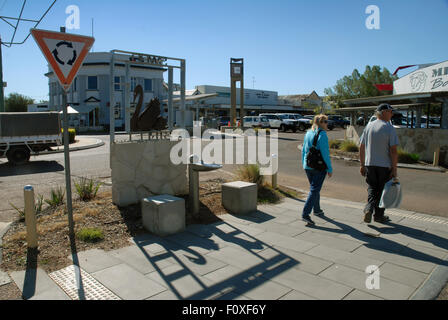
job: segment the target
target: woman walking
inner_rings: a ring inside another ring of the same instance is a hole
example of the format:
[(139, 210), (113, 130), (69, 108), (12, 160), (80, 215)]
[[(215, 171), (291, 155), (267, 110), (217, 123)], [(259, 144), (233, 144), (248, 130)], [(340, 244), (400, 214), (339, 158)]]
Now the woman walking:
[[(315, 116), (312, 127), (305, 136), (302, 151), (302, 163), (308, 178), (310, 185), (310, 191), (302, 212), (302, 220), (306, 222), (309, 225), (316, 225), (310, 216), (312, 210), (316, 216), (323, 216), (324, 213), (320, 207), (320, 191), (321, 189), (327, 174), (331, 179), (333, 170), (331, 163), (328, 138), (326, 131), (328, 130), (328, 117), (322, 114)], [(316, 159), (316, 153), (321, 160), (319, 165), (315, 165)], [(315, 149), (313, 149), (313, 144), (315, 144)], [(311, 165), (315, 168), (312, 168), (308, 165)]]

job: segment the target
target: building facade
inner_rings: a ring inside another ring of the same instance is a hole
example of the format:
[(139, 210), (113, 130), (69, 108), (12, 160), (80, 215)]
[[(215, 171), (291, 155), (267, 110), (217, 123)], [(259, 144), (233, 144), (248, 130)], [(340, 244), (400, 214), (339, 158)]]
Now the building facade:
[[(77, 111), (79, 112), (79, 129), (102, 129), (109, 126), (110, 122), (110, 88), (111, 70), (110, 66), (111, 54), (107, 52), (97, 52), (95, 53), (89, 53), (72, 84), (68, 92), (68, 104)], [(163, 84), (163, 75), (166, 70), (163, 68), (140, 65), (130, 65), (130, 95), (128, 104), (125, 100), (125, 76), (126, 72), (124, 63), (116, 62), (114, 74), (114, 92), (116, 104), (113, 109), (115, 121), (115, 127), (120, 128), (124, 127), (125, 123), (125, 105), (131, 105), (133, 101), (133, 91), (137, 85), (142, 85), (144, 92), (144, 104), (147, 104), (152, 98), (157, 97), (161, 100), (166, 98), (167, 94)], [(62, 90), (55, 75), (51, 69), (46, 75), (49, 79), (49, 110), (62, 111)]]

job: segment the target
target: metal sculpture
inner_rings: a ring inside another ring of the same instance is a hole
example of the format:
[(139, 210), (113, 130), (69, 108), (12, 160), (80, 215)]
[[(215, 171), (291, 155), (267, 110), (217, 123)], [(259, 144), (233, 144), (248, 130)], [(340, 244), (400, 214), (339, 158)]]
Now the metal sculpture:
[(138, 99), (136, 109), (131, 119), (131, 131), (152, 131), (154, 130), (159, 131), (163, 130), (167, 128), (167, 120), (161, 116), (160, 103), (159, 98), (153, 98), (146, 106), (144, 110), (142, 110), (144, 93), (142, 85), (137, 85), (134, 90), (134, 104), (138, 96)]

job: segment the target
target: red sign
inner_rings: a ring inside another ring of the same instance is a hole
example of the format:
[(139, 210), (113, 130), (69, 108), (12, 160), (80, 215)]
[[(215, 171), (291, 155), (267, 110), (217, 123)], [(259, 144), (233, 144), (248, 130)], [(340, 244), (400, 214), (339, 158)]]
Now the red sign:
[(67, 91), (74, 79), (93, 44), (95, 40), (94, 38), (90, 37), (51, 31), (32, 29), (31, 32), (34, 38), (57, 77), (62, 87)]

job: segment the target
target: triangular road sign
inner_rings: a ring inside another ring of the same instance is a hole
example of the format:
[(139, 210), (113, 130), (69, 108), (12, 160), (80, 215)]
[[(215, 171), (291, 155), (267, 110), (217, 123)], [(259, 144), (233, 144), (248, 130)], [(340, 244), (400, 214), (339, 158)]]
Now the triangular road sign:
[(35, 29), (31, 29), (31, 33), (39, 46), (46, 59), (51, 66), (59, 81), (64, 90), (67, 91), (79, 70), (95, 40), (94, 38), (72, 34)]

